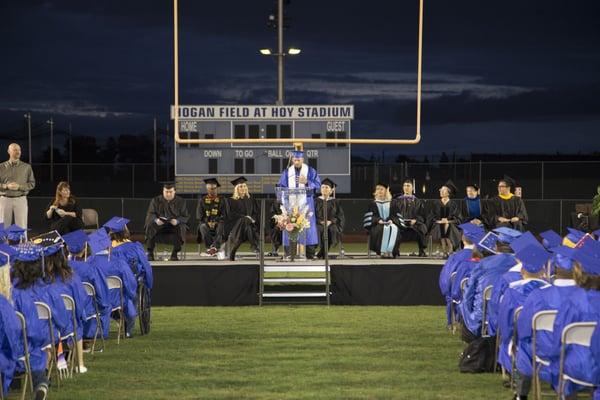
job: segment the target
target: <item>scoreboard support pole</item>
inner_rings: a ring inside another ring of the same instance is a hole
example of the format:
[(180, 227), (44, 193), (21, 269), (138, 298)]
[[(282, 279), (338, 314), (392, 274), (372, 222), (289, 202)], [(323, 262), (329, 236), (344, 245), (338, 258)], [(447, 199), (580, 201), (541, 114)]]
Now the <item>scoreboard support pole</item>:
[(418, 144), (421, 139), (421, 117), (422, 83), (422, 56), (423, 34), (423, 16), (424, 0), (419, 0), (418, 47), (417, 84), (417, 102), (416, 125), (416, 133), (414, 139), (355, 139), (351, 138), (341, 139), (292, 138), (254, 139), (247, 138), (243, 139), (184, 139), (180, 137), (179, 128), (179, 64), (178, 41), (178, 0), (173, 0), (174, 12), (174, 53), (174, 111), (173, 115), (174, 119), (174, 139), (177, 144), (202, 144), (206, 145), (225, 144), (272, 144), (277, 143), (286, 144), (292, 144), (296, 150), (301, 150), (306, 143), (321, 144), (364, 144), (411, 145)]

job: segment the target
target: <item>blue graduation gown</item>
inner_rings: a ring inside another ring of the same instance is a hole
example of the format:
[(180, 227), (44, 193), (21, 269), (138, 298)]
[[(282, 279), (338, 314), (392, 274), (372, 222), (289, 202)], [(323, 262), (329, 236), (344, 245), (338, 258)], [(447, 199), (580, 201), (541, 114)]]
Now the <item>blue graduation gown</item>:
[(144, 284), (148, 289), (152, 289), (153, 285), (153, 274), (152, 267), (149, 262), (145, 251), (141, 243), (128, 241), (126, 242), (120, 243), (111, 249), (111, 256), (123, 258), (131, 268), (136, 276), (144, 280)]
[[(557, 388), (558, 382), (560, 347), (561, 337), (564, 327), (569, 324), (575, 322), (596, 322), (600, 323), (600, 291), (592, 290), (586, 290), (577, 286), (573, 291), (567, 301), (562, 303), (555, 320), (552, 338), (552, 351), (551, 358), (552, 360), (550, 370), (553, 386)], [(565, 354), (565, 371), (571, 376), (577, 379), (590, 382), (600, 382), (600, 359), (594, 358), (590, 350), (581, 346), (576, 345), (572, 345), (567, 347)], [(569, 395), (577, 391), (582, 390), (582, 387), (569, 383), (565, 384), (565, 394)]]
[[(317, 245), (319, 241), (318, 238), (314, 200), (314, 193), (320, 189), (321, 183), (320, 177), (315, 169), (309, 166), (308, 167), (307, 182), (305, 186), (307, 190), (306, 200), (308, 208), (308, 216), (310, 223), (310, 227), (306, 233), (305, 240), (299, 240), (300, 244), (313, 245)], [(290, 186), (288, 180), (288, 169), (285, 169), (280, 176), (279, 185), (284, 188), (289, 188)], [(283, 231), (283, 242), (284, 246), (289, 246), (289, 240), (287, 232)]]
[(23, 355), (23, 348), (21, 344), (21, 328), (12, 305), (4, 296), (0, 295), (0, 371), (2, 375), (2, 391), (6, 394), (11, 383), (18, 363), (18, 358)]
[[(48, 335), (47, 324), (39, 320), (37, 311), (31, 291), (13, 288), (12, 295), (15, 310), (19, 311), (24, 315), (26, 323), (28, 342), (28, 346), (30, 353), (30, 362), (32, 371), (45, 371), (47, 359), (46, 352), (41, 349), (51, 343)], [(24, 370), (23, 365), (18, 368), (19, 371)], [(20, 336), (22, 336), (21, 330), (19, 331)]]
[(515, 259), (512, 267), (497, 281), (494, 283), (494, 287), (492, 291), (492, 296), (488, 304), (488, 310), (487, 314), (488, 318), (489, 328), (490, 335), (494, 336), (496, 332), (500, 301), (503, 295), (511, 283), (522, 279), (521, 270), (521, 264), (513, 265), (517, 263)]
[(453, 306), (451, 293), (452, 289), (452, 282), (451, 277), (452, 273), (456, 271), (457, 266), (463, 261), (467, 260), (471, 257), (472, 249), (463, 249), (452, 254), (448, 259), (442, 268), (439, 278), (439, 286), (442, 294), (446, 301), (446, 307), (447, 325), (451, 325), (451, 317)]
[[(553, 310), (558, 310), (561, 305), (569, 298), (571, 293), (576, 289), (574, 280), (556, 280), (552, 285), (546, 285), (532, 292), (523, 305), (523, 309), (518, 320), (517, 330), (518, 334), (518, 348), (516, 365), (519, 372), (523, 375), (528, 376), (532, 376), (532, 324), (533, 316), (540, 311)], [(536, 352), (537, 356), (545, 360), (550, 360), (552, 341), (552, 334), (547, 331), (541, 330), (536, 332)], [(542, 380), (549, 381), (550, 377), (549, 371), (543, 366), (540, 367), (540, 377)]]
[[(96, 295), (96, 301), (101, 320), (104, 326), (108, 325), (110, 321), (111, 306), (105, 274), (96, 264), (92, 264), (88, 262), (73, 260), (69, 260), (69, 264), (81, 280), (83, 282), (89, 283), (94, 287)], [(96, 318), (86, 319), (83, 325), (83, 339), (92, 339), (96, 331)], [(90, 300), (90, 305), (92, 313), (87, 315), (93, 315), (95, 311)], [(89, 257), (88, 261), (92, 260)]]
[(512, 364), (510, 354), (511, 350), (509, 348), (512, 343), (514, 326), (513, 321), (514, 313), (515, 309), (524, 304), (527, 298), (534, 290), (547, 285), (547, 282), (539, 279), (528, 279), (512, 282), (503, 295), (500, 304), (498, 316), (498, 326), (500, 330), (500, 343), (498, 351), (498, 361), (507, 371), (512, 372)]
[[(102, 270), (106, 277), (111, 276), (118, 276), (123, 282), (124, 311), (125, 317), (131, 319), (137, 316), (136, 300), (137, 288), (137, 281), (129, 266), (124, 260), (117, 257), (112, 257), (109, 261), (108, 254), (101, 253), (94, 256), (90, 262), (93, 265), (95, 265)], [(108, 290), (111, 307), (114, 308), (120, 305), (119, 294), (117, 290)], [(103, 321), (104, 335), (108, 338), (109, 326), (110, 321)]]
[(471, 275), (472, 271), (476, 269), (480, 263), (480, 261), (475, 259), (469, 259), (461, 262), (457, 265), (456, 270), (456, 275), (453, 283), (451, 289), (451, 298), (456, 308), (462, 301), (463, 294), (461, 290), (460, 284), (463, 279), (469, 279)]
[(514, 256), (505, 253), (486, 257), (481, 260), (477, 268), (473, 269), (465, 290), (462, 301), (459, 307), (462, 319), (467, 329), (476, 336), (481, 336), (482, 319), (483, 293), (486, 287), (490, 285), (494, 285), (507, 270), (515, 264)]
[[(83, 328), (88, 316), (94, 315), (95, 311), (91, 299), (87, 296), (81, 280), (75, 272), (68, 281), (64, 281), (59, 276), (54, 283), (59, 293), (67, 295), (73, 298), (75, 302), (75, 315), (77, 326), (77, 337), (79, 340), (83, 339)], [(69, 317), (71, 320), (71, 315), (69, 311)]]

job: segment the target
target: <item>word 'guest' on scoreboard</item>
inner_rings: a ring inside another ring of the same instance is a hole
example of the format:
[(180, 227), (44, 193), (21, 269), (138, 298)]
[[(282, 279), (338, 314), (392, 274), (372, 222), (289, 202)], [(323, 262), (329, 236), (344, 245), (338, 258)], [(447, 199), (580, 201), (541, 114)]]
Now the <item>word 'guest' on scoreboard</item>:
[[(179, 105), (180, 137), (184, 139), (269, 139), (282, 138), (345, 139), (351, 137), (351, 122), (354, 117), (354, 105)], [(227, 193), (232, 189), (229, 181), (243, 174), (248, 180), (250, 193), (272, 193), (281, 173), (288, 165), (292, 144), (280, 143), (266, 143), (256, 144), (247, 143), (243, 144), (178, 144), (175, 148), (175, 174), (178, 193), (197, 193), (205, 191), (203, 180), (208, 177), (217, 177)], [(329, 177), (339, 185), (336, 189), (339, 193), (350, 193), (351, 174), (350, 170), (351, 154), (350, 145), (326, 143), (306, 143), (304, 147), (306, 163), (317, 169), (322, 179)], [(174, 109), (172, 105), (170, 118), (174, 118)]]

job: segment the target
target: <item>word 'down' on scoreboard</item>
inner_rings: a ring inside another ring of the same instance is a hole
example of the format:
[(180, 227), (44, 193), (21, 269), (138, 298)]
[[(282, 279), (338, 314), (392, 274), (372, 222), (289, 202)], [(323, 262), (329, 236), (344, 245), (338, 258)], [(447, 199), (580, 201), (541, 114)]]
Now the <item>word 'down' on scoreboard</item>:
[[(179, 105), (180, 138), (185, 139), (269, 139), (282, 138), (343, 139), (351, 137), (351, 122), (354, 117), (354, 105)], [(181, 193), (197, 193), (205, 191), (203, 179), (215, 176), (223, 186), (222, 190), (225, 194), (233, 189), (228, 181), (240, 176), (246, 176), (251, 193), (272, 193), (282, 171), (288, 167), (289, 156), (294, 146), (290, 143), (230, 144), (177, 144), (175, 148), (175, 172), (177, 191)], [(304, 145), (305, 163), (317, 169), (321, 179), (329, 177), (339, 185), (336, 189), (339, 193), (350, 193), (351, 173), (350, 169), (351, 153), (350, 144), (308, 143)], [(174, 107), (171, 107), (171, 119), (174, 117)]]

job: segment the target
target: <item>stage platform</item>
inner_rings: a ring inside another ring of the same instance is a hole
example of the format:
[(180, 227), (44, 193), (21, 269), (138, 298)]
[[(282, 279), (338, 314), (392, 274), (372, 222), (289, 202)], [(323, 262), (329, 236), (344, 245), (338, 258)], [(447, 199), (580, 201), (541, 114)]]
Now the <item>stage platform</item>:
[[(330, 294), (331, 304), (340, 305), (440, 305), (444, 304), (438, 285), (438, 277), (445, 260), (428, 258), (406, 257), (391, 259), (369, 258), (357, 255), (349, 255), (342, 259), (330, 259)], [(154, 274), (153, 305), (158, 306), (244, 306), (260, 304), (260, 293), (261, 273), (260, 262), (251, 254), (242, 254), (239, 261), (224, 261), (188, 254), (186, 260), (174, 262), (166, 261), (158, 261), (152, 262)], [(265, 261), (265, 274), (278, 283), (271, 287), (275, 292), (306, 291), (310, 292), (319, 276), (324, 276), (325, 264), (323, 260), (286, 262), (267, 257)], [(304, 282), (292, 282), (287, 276), (292, 273), (296, 276), (303, 276)], [(278, 303), (297, 303), (279, 295)]]

